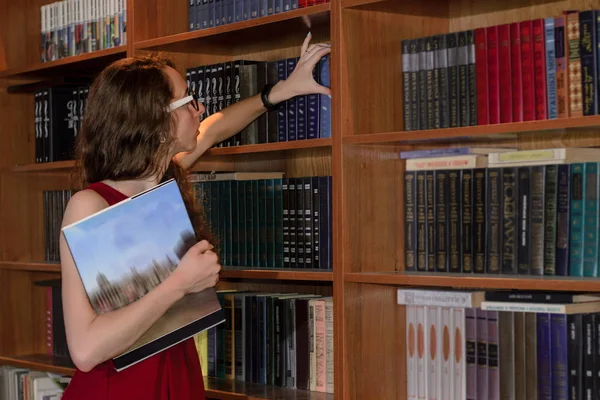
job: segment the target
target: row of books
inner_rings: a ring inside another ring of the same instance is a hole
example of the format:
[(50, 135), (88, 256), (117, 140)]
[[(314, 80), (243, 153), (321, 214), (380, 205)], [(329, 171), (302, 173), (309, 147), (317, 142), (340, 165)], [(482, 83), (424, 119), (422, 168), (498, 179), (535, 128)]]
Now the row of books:
[(56, 400), (61, 399), (66, 387), (71, 380), (71, 377), (23, 368), (8, 366), (0, 366), (0, 399), (5, 400), (27, 400), (31, 399), (38, 400)]
[(60, 262), (60, 256), (59, 243), (60, 231), (65, 208), (73, 193), (73, 190), (48, 190), (43, 192), (44, 238), (45, 236), (45, 261), (50, 262)]
[(332, 269), (332, 215), (331, 176), (323, 176), (284, 178), (282, 173), (236, 173), (194, 174), (191, 177), (196, 193), (203, 203), (208, 221), (214, 234), (218, 237), (223, 266), (273, 268), (304, 268), (328, 270)]
[(598, 34), (600, 27), (595, 10), (566, 11), (560, 16), (528, 20), (452, 33), (404, 40), (402, 44), (403, 96), (404, 130), (419, 130), (563, 118), (598, 114), (599, 71), (598, 54)]
[(226, 379), (321, 392), (333, 393), (334, 350), (333, 345), (333, 298), (318, 295), (291, 293), (272, 293), (221, 291), (216, 293), (225, 311), (226, 322), (194, 336), (203, 372), (208, 376)]
[(65, 0), (54, 2), (40, 7), (41, 19), (41, 62), (53, 61), (67, 57), (120, 46), (127, 44), (126, 14), (127, 16), (127, 0)]
[(291, 11), (299, 8), (303, 8), (326, 2), (326, 0), (188, 0), (188, 30), (191, 31), (209, 28), (281, 13)]
[[(189, 88), (197, 93), (201, 102), (205, 107), (205, 111), (200, 118), (204, 119), (235, 103), (258, 94), (266, 84), (274, 84), (287, 78), (295, 68), (299, 58), (290, 58), (274, 61), (261, 61), (239, 60), (190, 68), (186, 72), (186, 78)], [(277, 110), (265, 112), (240, 132), (228, 139), (215, 145), (215, 147), (226, 147), (253, 144), (290, 141), (331, 137), (331, 100), (328, 96), (316, 94), (297, 96), (282, 103)], [(313, 72), (316, 82), (329, 87), (330, 79), (329, 56), (325, 55), (319, 62)]]
[(484, 292), (439, 291), (418, 289), (398, 289), (398, 304), (406, 305), (407, 399), (437, 398), (443, 393), (449, 394), (448, 399), (547, 399), (552, 398), (597, 399), (600, 375), (596, 356), (599, 339), (600, 296), (584, 294), (506, 291)]
[[(406, 269), (410, 271), (427, 271), (469, 273), (598, 276), (598, 238), (600, 189), (598, 171), (600, 159), (600, 149), (559, 148), (528, 151), (509, 151), (484, 154), (469, 154), (454, 156), (407, 159), (404, 184)], [(465, 149), (474, 153), (478, 149)], [(444, 152), (432, 152), (439, 155)]]
[(80, 130), (84, 115), (89, 90), (89, 86), (56, 86), (37, 90), (34, 94), (34, 123), (35, 145), (35, 162), (40, 163), (70, 160), (74, 158), (74, 148), (75, 138)]

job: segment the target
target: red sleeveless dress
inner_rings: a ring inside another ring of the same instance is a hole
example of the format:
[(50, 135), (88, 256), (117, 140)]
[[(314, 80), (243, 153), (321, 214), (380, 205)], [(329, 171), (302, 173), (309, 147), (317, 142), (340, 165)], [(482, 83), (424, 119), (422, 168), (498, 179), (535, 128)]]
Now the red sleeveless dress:
[[(168, 399), (181, 400), (205, 400), (205, 391), (203, 378), (197, 351), (194, 342), (191, 338), (132, 366), (120, 372), (115, 371), (111, 360), (105, 362), (86, 373), (77, 369), (62, 398), (64, 400), (164, 400)], [(127, 198), (124, 194), (103, 183), (93, 183), (87, 187), (99, 193), (111, 206)]]

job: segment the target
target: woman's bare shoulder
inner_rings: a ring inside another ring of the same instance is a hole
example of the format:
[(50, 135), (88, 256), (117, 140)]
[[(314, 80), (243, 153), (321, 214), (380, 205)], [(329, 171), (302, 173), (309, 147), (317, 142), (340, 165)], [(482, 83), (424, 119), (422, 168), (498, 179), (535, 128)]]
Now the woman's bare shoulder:
[(62, 226), (64, 226), (73, 223), (86, 217), (107, 207), (108, 205), (104, 198), (97, 193), (95, 190), (85, 189), (75, 192), (68, 203), (64, 213)]

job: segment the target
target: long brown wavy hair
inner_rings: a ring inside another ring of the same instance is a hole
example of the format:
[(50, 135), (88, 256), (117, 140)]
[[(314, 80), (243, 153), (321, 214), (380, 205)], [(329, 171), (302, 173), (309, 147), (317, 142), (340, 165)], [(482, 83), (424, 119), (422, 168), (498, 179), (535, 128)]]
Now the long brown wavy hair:
[(75, 171), (80, 187), (84, 188), (93, 183), (108, 179), (117, 181), (124, 180), (142, 179), (164, 173), (163, 180), (174, 177), (178, 184), (189, 215), (196, 233), (196, 240), (208, 240), (213, 246), (218, 247), (206, 221), (204, 209), (197, 200), (186, 173), (176, 162), (172, 161), (165, 172), (163, 163), (173, 139), (170, 133), (175, 127), (176, 122), (171, 114), (165, 110), (173, 98), (173, 89), (169, 78), (164, 69), (168, 66), (175, 68), (174, 63), (169, 59), (160, 55), (149, 55), (118, 60), (105, 68), (91, 85), (81, 129), (77, 136), (75, 148), (77, 167)]

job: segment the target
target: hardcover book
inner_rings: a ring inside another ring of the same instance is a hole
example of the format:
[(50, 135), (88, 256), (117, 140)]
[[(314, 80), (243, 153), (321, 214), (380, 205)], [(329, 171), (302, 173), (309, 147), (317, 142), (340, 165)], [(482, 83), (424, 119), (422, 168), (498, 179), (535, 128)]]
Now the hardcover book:
[[(172, 179), (100, 211), (62, 229), (90, 302), (96, 313), (101, 314), (123, 307), (140, 299), (167, 278), (177, 267), (180, 260), (189, 248), (196, 243), (195, 233), (176, 182)], [(115, 370), (120, 371), (225, 321), (225, 317), (214, 287), (198, 293), (188, 294), (175, 304), (127, 350), (113, 359)]]

